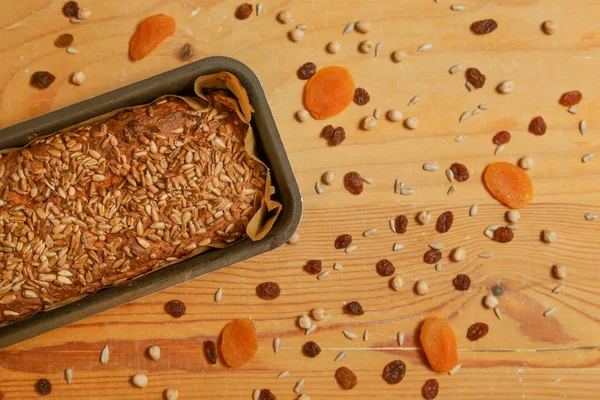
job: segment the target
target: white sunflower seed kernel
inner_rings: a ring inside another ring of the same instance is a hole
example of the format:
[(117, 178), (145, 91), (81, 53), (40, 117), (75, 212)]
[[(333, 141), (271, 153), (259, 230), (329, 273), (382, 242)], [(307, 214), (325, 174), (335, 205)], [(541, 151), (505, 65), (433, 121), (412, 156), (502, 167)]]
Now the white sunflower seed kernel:
[(453, 75), (457, 73), (462, 69), (462, 65), (460, 64), (455, 64), (457, 65), (453, 65), (449, 70), (449, 73)]

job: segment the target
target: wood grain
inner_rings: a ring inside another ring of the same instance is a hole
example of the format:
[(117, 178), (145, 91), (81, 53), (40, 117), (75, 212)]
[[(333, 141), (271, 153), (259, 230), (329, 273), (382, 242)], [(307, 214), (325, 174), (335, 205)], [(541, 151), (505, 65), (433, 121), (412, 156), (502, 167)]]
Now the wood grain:
[[(0, 351), (0, 389), (6, 399), (37, 399), (33, 384), (42, 376), (54, 382), (53, 399), (157, 399), (167, 387), (179, 388), (182, 399), (250, 399), (255, 388), (270, 388), (280, 400), (297, 398), (292, 390), (297, 379), (305, 378), (305, 392), (314, 399), (420, 397), (420, 388), (426, 379), (438, 378), (441, 388), (439, 399), (595, 399), (600, 375), (600, 342), (597, 334), (600, 316), (600, 281), (598, 271), (599, 221), (584, 221), (586, 212), (600, 213), (600, 165), (595, 159), (584, 165), (580, 157), (600, 146), (600, 67), (599, 2), (592, 0), (508, 0), (464, 1), (465, 12), (449, 11), (450, 2), (398, 0), (330, 0), (265, 2), (263, 15), (239, 22), (232, 17), (238, 2), (227, 0), (87, 0), (80, 3), (93, 11), (92, 19), (74, 26), (61, 14), (62, 0), (20, 0), (0, 14), (0, 126), (6, 126), (182, 65), (177, 56), (185, 42), (194, 45), (194, 60), (211, 55), (230, 55), (250, 65), (262, 80), (303, 193), (305, 207), (298, 246), (287, 245), (272, 252)], [(330, 121), (295, 122), (294, 113), (300, 108), (303, 83), (294, 76), (297, 67), (308, 60), (320, 65), (344, 65), (350, 69), (358, 86), (368, 89), (372, 99), (366, 107), (353, 106)], [(486, 165), (497, 160), (515, 162), (524, 155), (533, 156), (534, 203), (523, 210), (513, 243), (493, 243), (482, 234), (487, 225), (504, 223), (505, 209), (489, 196), (479, 178)], [(215, 338), (230, 319), (254, 317), (261, 345), (254, 361), (238, 369), (207, 365), (202, 353), (202, 341)], [(456, 376), (437, 374), (427, 367), (417, 339), (420, 320), (433, 313), (448, 318), (457, 332), (462, 369)], [(175, 16), (179, 31), (144, 61), (133, 63), (127, 57), (128, 41), (140, 19), (159, 12)], [(324, 350), (315, 360), (303, 357), (299, 348), (308, 339), (296, 325), (296, 318), (316, 307), (326, 308), (328, 316), (311, 336)], [(358, 130), (360, 120), (375, 109), (397, 108), (421, 121), (415, 132), (382, 119), (374, 132)], [(435, 233), (434, 224), (419, 226), (413, 217), (428, 207), (435, 217), (449, 209), (456, 215), (454, 227), (446, 234)], [(485, 88), (469, 93), (464, 87), (464, 74), (449, 75), (448, 69), (456, 63), (479, 68), (487, 77)], [(450, 195), (443, 170), (455, 161), (468, 165), (472, 178)], [(342, 188), (341, 177), (352, 169), (375, 180), (360, 196), (352, 196)], [(406, 285), (397, 293), (375, 271), (375, 263), (383, 257), (392, 261)], [(409, 369), (403, 383), (389, 387), (380, 377), (384, 364), (400, 357)], [(332, 374), (341, 364), (356, 371), (360, 384), (348, 393), (338, 388)], [(300, 268), (309, 259), (321, 259), (328, 270), (338, 261), (344, 266), (319, 282)], [(326, 123), (346, 127), (347, 139), (341, 146), (330, 148), (318, 134)], [(568, 114), (557, 102), (561, 93), (577, 88), (585, 94), (577, 115)], [(507, 287), (500, 299), (501, 321), (480, 302), (496, 282)], [(268, 279), (280, 283), (283, 295), (269, 303), (254, 296), (255, 286)], [(446, 244), (440, 273), (421, 259), (433, 241)], [(45, 92), (29, 87), (29, 77), (36, 70), (50, 70), (58, 78)], [(500, 26), (496, 32), (479, 38), (467, 29), (474, 20), (494, 17)], [(350, 255), (332, 248), (334, 239), (341, 233), (352, 233), (359, 249)], [(174, 298), (185, 301), (189, 312), (177, 321), (163, 313), (164, 303)], [(70, 55), (52, 45), (57, 35), (72, 32), (79, 55)], [(346, 23), (367, 18), (374, 24), (371, 34), (341, 34)], [(385, 50), (378, 59), (356, 51), (360, 40), (383, 41)], [(472, 322), (487, 322), (490, 326), (488, 337), (472, 343), (464, 337)], [(547, 135), (539, 138), (526, 132), (530, 118), (543, 114), (549, 126)], [(558, 282), (549, 272), (556, 262), (569, 266), (563, 293), (551, 293)], [(493, 133), (508, 129), (514, 137), (500, 156), (494, 156)], [(408, 233), (399, 236), (388, 229), (388, 220), (402, 214), (409, 216)], [(302, 43), (291, 43), (285, 33), (297, 22), (310, 26)], [(454, 291), (451, 281), (457, 273), (467, 273), (474, 283), (468, 292)], [(314, 184), (327, 169), (338, 177), (320, 196), (314, 192)], [(363, 317), (345, 315), (343, 304), (357, 299), (366, 310)], [(515, 80), (516, 92), (502, 96), (493, 89), (506, 78)], [(458, 116), (484, 102), (490, 109), (459, 124)], [(539, 27), (546, 18), (556, 20), (560, 29), (554, 36), (545, 36)], [(412, 196), (398, 196), (392, 192), (395, 178), (416, 190)], [(149, 386), (144, 390), (132, 387), (131, 377), (140, 371), (149, 375)], [(282, 25), (274, 19), (283, 8), (294, 12), (294, 24)], [(558, 242), (548, 245), (539, 241), (542, 228), (558, 232)], [(83, 87), (69, 84), (69, 76), (79, 69), (89, 76)], [(451, 262), (449, 252), (459, 245), (468, 251), (465, 262)], [(431, 291), (419, 297), (412, 290), (415, 280), (426, 279)], [(161, 361), (151, 361), (144, 352), (154, 343), (162, 348)], [(388, 56), (395, 49), (409, 53), (406, 62), (395, 65)], [(341, 40), (342, 50), (334, 56), (323, 49), (333, 39)], [(109, 364), (98, 363), (105, 343), (112, 349)], [(63, 369), (74, 367), (74, 382), (68, 386), (63, 378)], [(423, 162), (438, 162), (440, 172), (422, 171)], [(588, 133), (582, 137), (577, 128), (580, 119), (588, 120)], [(276, 355), (272, 349), (273, 337), (282, 337), (282, 348)], [(479, 215), (470, 218), (467, 211), (473, 203), (479, 204)], [(341, 334), (344, 328), (360, 336), (352, 342)], [(216, 288), (223, 288), (223, 302), (213, 303)], [(406, 341), (401, 349), (395, 338), (399, 331), (405, 332)], [(426, 41), (434, 46), (424, 54), (415, 50)], [(408, 108), (407, 102), (417, 93), (423, 100)], [(349, 354), (343, 362), (333, 362), (342, 349)], [(544, 310), (559, 307), (553, 317), (543, 318)], [(360, 233), (374, 227), (379, 230), (367, 239)], [(393, 242), (406, 244), (402, 251), (392, 252)], [(278, 381), (277, 374), (288, 369), (291, 376)], [(477, 257), (481, 252), (493, 252), (491, 260)], [(464, 143), (454, 141), (458, 134), (468, 135)], [(369, 341), (362, 341), (363, 330), (369, 329)]]

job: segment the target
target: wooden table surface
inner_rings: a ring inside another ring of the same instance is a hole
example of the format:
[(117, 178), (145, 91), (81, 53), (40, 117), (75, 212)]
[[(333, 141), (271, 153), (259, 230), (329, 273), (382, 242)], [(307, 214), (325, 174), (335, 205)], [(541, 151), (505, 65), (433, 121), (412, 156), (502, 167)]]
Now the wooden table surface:
[[(600, 213), (600, 161), (580, 162), (583, 155), (597, 149), (600, 139), (600, 55), (599, 2), (595, 0), (464, 0), (465, 11), (450, 11), (451, 0), (313, 0), (264, 1), (264, 13), (241, 22), (232, 17), (239, 0), (81, 0), (93, 13), (90, 19), (76, 26), (61, 14), (62, 0), (5, 0), (0, 18), (0, 126), (4, 127), (182, 65), (177, 56), (184, 43), (194, 44), (194, 60), (215, 54), (236, 57), (254, 69), (264, 85), (304, 197), (304, 215), (299, 231), (302, 240), (258, 257), (0, 351), (0, 387), (5, 399), (37, 399), (33, 384), (41, 377), (53, 381), (52, 399), (159, 399), (166, 388), (178, 388), (182, 399), (250, 399), (255, 388), (268, 388), (280, 399), (293, 399), (296, 380), (305, 379), (305, 392), (313, 399), (381, 399), (393, 397), (418, 399), (425, 379), (436, 378), (441, 385), (439, 399), (597, 399), (600, 379), (600, 279), (598, 259), (600, 221), (585, 221), (584, 213)], [(306, 62), (349, 67), (357, 85), (368, 90), (372, 99), (366, 107), (352, 106), (329, 121), (296, 122), (293, 115), (301, 106), (303, 83), (296, 76), (296, 68)], [(535, 201), (523, 210), (514, 241), (506, 245), (490, 241), (482, 234), (487, 225), (504, 223), (506, 209), (487, 193), (480, 178), (485, 165), (500, 160), (516, 163), (524, 155), (532, 156), (536, 164), (529, 172), (535, 187)], [(201, 342), (216, 338), (229, 319), (254, 317), (259, 335), (259, 349), (254, 361), (238, 369), (205, 363)], [(452, 376), (431, 371), (417, 341), (419, 322), (432, 313), (448, 319), (457, 333), (462, 370)], [(129, 40), (139, 20), (159, 12), (174, 16), (178, 31), (146, 59), (134, 63), (127, 58)], [(375, 109), (399, 108), (406, 116), (419, 117), (419, 129), (412, 131), (382, 118), (374, 131), (360, 131), (358, 122)], [(413, 217), (430, 208), (435, 219), (442, 211), (453, 210), (456, 222), (448, 234), (435, 233), (434, 224), (419, 226)], [(399, 293), (389, 289), (388, 280), (375, 274), (375, 263), (384, 257), (392, 261), (406, 285)], [(309, 338), (297, 327), (297, 318), (315, 307), (325, 307), (328, 317)], [(373, 179), (360, 196), (352, 196), (342, 187), (341, 176), (353, 169)], [(468, 165), (472, 179), (456, 185), (456, 193), (447, 195), (449, 184), (443, 171), (454, 161)], [(407, 363), (407, 375), (399, 385), (387, 385), (381, 378), (382, 367), (395, 358)], [(322, 259), (326, 270), (338, 261), (344, 268), (319, 281), (301, 269), (308, 259)], [(326, 123), (346, 127), (347, 139), (340, 147), (330, 148), (318, 134)], [(334, 379), (334, 371), (343, 364), (356, 372), (360, 383), (350, 392), (341, 391)], [(446, 245), (440, 273), (422, 261), (428, 243), (443, 241)], [(502, 321), (482, 305), (482, 298), (499, 282), (507, 289), (499, 299)], [(477, 67), (488, 77), (485, 87), (470, 93), (465, 88), (464, 67)], [(255, 285), (268, 280), (280, 283), (282, 295), (269, 303), (256, 297)], [(558, 104), (559, 95), (577, 88), (585, 95), (575, 116)], [(43, 92), (29, 86), (30, 75), (36, 70), (51, 70), (58, 79)], [(468, 28), (473, 21), (486, 18), (498, 20), (499, 28), (488, 36), (475, 36)], [(176, 321), (164, 313), (163, 305), (175, 297), (187, 303), (188, 315)], [(351, 233), (359, 247), (350, 255), (334, 249), (333, 241), (341, 233)], [(374, 27), (369, 34), (341, 34), (348, 21), (368, 18)], [(466, 340), (466, 329), (475, 321), (490, 324), (488, 336), (476, 342)], [(366, 38), (385, 44), (379, 58), (357, 52), (358, 43)], [(514, 138), (497, 157), (490, 138), (499, 130), (509, 130)], [(78, 56), (52, 46), (58, 34), (73, 33)], [(527, 132), (528, 122), (538, 114), (548, 121), (548, 134), (538, 137)], [(409, 215), (408, 233), (396, 236), (388, 227), (388, 220), (402, 214)], [(569, 267), (561, 294), (551, 293), (559, 283), (551, 274), (552, 265), (559, 263)], [(302, 356), (300, 348), (309, 339), (317, 341), (324, 351), (314, 360)], [(299, 22), (309, 25), (303, 42), (291, 43), (285, 33)], [(469, 274), (473, 283), (467, 292), (454, 291), (452, 280), (457, 273)], [(329, 169), (338, 179), (318, 196), (314, 184)], [(358, 299), (366, 313), (360, 317), (343, 314), (344, 303)], [(416, 191), (411, 197), (393, 194), (394, 179), (400, 179)], [(459, 115), (486, 102), (490, 109), (459, 124)], [(515, 80), (516, 91), (504, 96), (495, 91), (496, 84), (507, 79)], [(144, 390), (133, 387), (131, 377), (137, 373), (147, 373), (150, 383)], [(468, 251), (465, 262), (451, 262), (449, 251), (459, 245)], [(548, 18), (557, 21), (558, 29), (554, 36), (545, 35), (539, 25)], [(151, 344), (162, 347), (162, 359), (152, 362), (144, 353)], [(558, 240), (549, 246), (540, 240), (541, 229), (557, 231)], [(286, 9), (293, 11), (293, 22), (285, 26), (276, 21), (277, 12)], [(84, 86), (69, 84), (70, 75), (79, 69), (88, 75)], [(423, 297), (412, 290), (417, 279), (426, 279), (431, 290)], [(390, 53), (399, 48), (409, 53), (405, 63), (392, 63)], [(343, 47), (337, 55), (327, 54), (325, 45), (336, 38)], [(107, 343), (112, 353), (108, 365), (99, 363), (100, 351)], [(74, 368), (73, 384), (66, 385), (62, 370)], [(437, 162), (441, 171), (424, 172), (423, 162)], [(281, 350), (275, 355), (271, 345), (274, 337), (282, 338)], [(580, 120), (588, 120), (588, 133), (582, 136), (577, 128)], [(217, 288), (223, 288), (223, 300), (216, 305), (212, 299)], [(460, 62), (464, 70), (452, 76), (447, 69)], [(415, 52), (426, 41), (434, 46), (426, 53)], [(480, 213), (469, 218), (469, 207), (477, 202)], [(406, 341), (400, 348), (395, 335), (405, 331)], [(394, 241), (407, 245), (403, 251), (392, 252)], [(351, 342), (341, 331), (350, 330), (359, 336)], [(345, 361), (333, 362), (341, 350), (348, 352)], [(406, 106), (415, 94), (422, 98), (416, 106)], [(373, 236), (361, 237), (368, 228), (379, 228)], [(551, 307), (559, 308), (550, 318), (542, 314)], [(477, 257), (485, 251), (493, 253), (491, 260)], [(455, 142), (456, 135), (467, 135), (465, 142)], [(287, 369), (289, 378), (275, 379)], [(368, 328), (368, 341), (361, 340)]]

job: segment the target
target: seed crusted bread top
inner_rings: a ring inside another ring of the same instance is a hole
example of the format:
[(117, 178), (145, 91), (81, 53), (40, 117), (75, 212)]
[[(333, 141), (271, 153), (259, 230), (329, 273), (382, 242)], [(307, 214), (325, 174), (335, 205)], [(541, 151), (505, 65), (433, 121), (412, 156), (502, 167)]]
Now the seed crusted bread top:
[(196, 111), (181, 98), (167, 97), (150, 105), (121, 112), (101, 124), (35, 140), (30, 146), (0, 157), (0, 325), (20, 319), (79, 295), (90, 293), (107, 286), (116, 285), (185, 258), (202, 246), (224, 247), (244, 237), (247, 223), (255, 213), (255, 193), (264, 191), (267, 169), (246, 152), (244, 142), (247, 126), (234, 111), (217, 102), (206, 112)]

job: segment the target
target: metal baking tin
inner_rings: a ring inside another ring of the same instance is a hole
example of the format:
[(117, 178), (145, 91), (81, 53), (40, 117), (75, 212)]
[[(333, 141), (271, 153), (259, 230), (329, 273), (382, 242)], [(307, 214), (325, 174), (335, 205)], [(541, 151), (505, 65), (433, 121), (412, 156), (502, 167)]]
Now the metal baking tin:
[(256, 242), (246, 239), (224, 249), (214, 249), (139, 278), (128, 284), (105, 289), (73, 303), (45, 312), (41, 312), (24, 320), (0, 328), (0, 349), (130, 302), (145, 296), (187, 281), (276, 248), (286, 242), (296, 230), (302, 215), (302, 198), (262, 86), (256, 75), (245, 65), (238, 61), (227, 57), (209, 57), (184, 66), (70, 106), (0, 130), (0, 149), (20, 147), (28, 143), (35, 134), (44, 135), (120, 108), (148, 103), (165, 94), (193, 94), (193, 83), (198, 76), (226, 71), (236, 75), (247, 91), (254, 110), (252, 124), (258, 137), (257, 144), (263, 148), (258, 154), (271, 170), (273, 184), (276, 190), (276, 199), (282, 203), (283, 208), (275, 224), (265, 238)]

